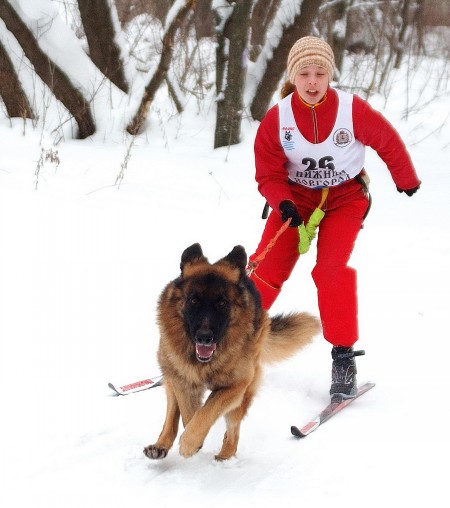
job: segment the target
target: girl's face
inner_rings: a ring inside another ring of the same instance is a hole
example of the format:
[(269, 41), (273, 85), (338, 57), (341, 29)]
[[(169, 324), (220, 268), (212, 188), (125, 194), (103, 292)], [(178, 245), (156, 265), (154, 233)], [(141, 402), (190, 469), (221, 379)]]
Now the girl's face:
[(316, 65), (310, 65), (299, 70), (295, 77), (295, 81), (294, 83), (301, 98), (307, 103), (313, 105), (318, 103), (324, 96), (327, 90), (329, 83), (328, 73), (325, 69)]

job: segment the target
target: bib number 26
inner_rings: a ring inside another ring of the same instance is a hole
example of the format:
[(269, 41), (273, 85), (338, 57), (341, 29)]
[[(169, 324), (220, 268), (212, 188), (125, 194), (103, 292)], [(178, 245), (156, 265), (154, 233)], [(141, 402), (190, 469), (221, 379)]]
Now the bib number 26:
[(308, 167), (305, 169), (308, 171), (312, 171), (319, 168), (324, 169), (334, 170), (335, 166), (332, 161), (334, 160), (332, 156), (326, 156), (316, 161), (315, 159), (307, 157), (302, 159), (302, 164)]

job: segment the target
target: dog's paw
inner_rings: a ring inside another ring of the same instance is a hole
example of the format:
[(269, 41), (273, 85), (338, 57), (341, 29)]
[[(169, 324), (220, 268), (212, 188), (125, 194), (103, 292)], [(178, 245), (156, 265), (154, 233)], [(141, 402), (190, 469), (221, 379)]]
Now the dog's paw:
[(161, 459), (166, 457), (168, 453), (169, 449), (164, 447), (159, 447), (155, 445), (150, 445), (146, 447), (145, 447), (143, 451), (144, 454), (150, 459)]
[(192, 456), (198, 452), (202, 448), (203, 444), (202, 442), (198, 443), (196, 440), (189, 437), (185, 431), (180, 438), (179, 449), (180, 453), (183, 457), (188, 458)]

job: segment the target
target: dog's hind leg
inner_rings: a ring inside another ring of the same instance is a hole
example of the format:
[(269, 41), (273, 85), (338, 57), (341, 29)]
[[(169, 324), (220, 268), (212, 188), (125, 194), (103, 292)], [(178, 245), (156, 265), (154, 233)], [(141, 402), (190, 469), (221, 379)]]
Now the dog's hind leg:
[(175, 394), (171, 385), (169, 382), (165, 381), (164, 385), (166, 390), (167, 402), (167, 408), (165, 421), (162, 430), (156, 443), (148, 446), (144, 448), (144, 454), (151, 459), (161, 459), (166, 457), (176, 438), (178, 431), (180, 416), (180, 409)]

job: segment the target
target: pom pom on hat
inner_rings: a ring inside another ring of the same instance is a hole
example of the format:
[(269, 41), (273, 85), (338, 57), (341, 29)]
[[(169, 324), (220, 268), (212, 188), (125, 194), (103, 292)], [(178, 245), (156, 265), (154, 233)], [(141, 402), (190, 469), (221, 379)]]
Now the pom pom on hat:
[(329, 81), (332, 81), (334, 72), (335, 64), (334, 55), (332, 49), (327, 42), (319, 38), (311, 36), (307, 36), (298, 40), (292, 47), (289, 53), (287, 63), (287, 69), (290, 82), (294, 83), (295, 77), (299, 70), (310, 65), (316, 65), (324, 68), (327, 72), (329, 77)]

